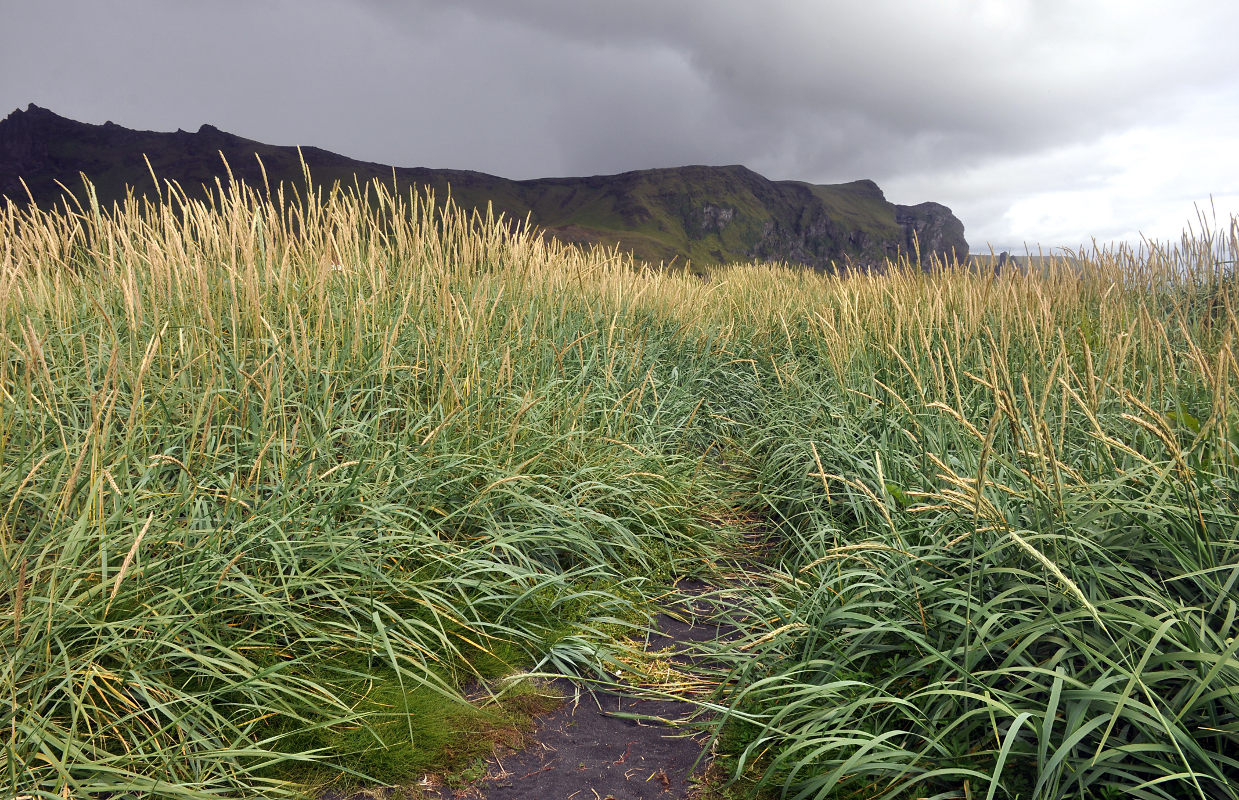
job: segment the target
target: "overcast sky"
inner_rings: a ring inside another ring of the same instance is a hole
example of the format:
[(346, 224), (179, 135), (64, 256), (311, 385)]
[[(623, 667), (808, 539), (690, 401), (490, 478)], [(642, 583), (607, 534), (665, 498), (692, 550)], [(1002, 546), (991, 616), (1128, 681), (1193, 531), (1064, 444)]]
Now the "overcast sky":
[(873, 178), (893, 203), (943, 202), (964, 221), (973, 251), (1030, 248), (1174, 238), (1212, 202), (1223, 225), (1239, 207), (1239, 4), (1229, 0), (1123, 1), (1034, 0), (452, 0), (0, 0), (0, 115), (32, 102), (74, 119), (151, 130), (197, 129), (203, 122), (267, 143), (311, 145), (385, 164), (473, 169), (513, 178), (600, 174), (690, 164), (743, 164), (771, 178), (827, 183)]

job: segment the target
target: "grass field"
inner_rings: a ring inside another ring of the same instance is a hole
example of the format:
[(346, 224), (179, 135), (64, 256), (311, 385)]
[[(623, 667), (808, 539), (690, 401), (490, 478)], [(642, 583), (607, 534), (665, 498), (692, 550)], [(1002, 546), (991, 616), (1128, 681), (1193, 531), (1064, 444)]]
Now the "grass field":
[(1239, 798), (1239, 424), (1235, 264), (1239, 227), (1195, 233), (1173, 247), (1094, 253), (997, 276), (951, 265), (838, 278), (756, 263), (713, 271), (709, 279), (637, 269), (619, 252), (582, 252), (374, 185), (297, 197), (227, 185), (206, 205), (168, 189), (159, 206), (41, 212), (6, 207), (0, 225), (0, 780), (8, 794), (43, 798), (281, 796), (341, 775), (397, 782), (469, 766), (473, 743), (506, 736), (548, 702), (522, 674), (563, 671), (606, 681), (623, 644), (670, 580), (732, 564), (741, 536), (765, 538), (770, 556), (721, 596), (745, 629), (703, 710), (714, 711), (720, 767), (740, 791), (800, 797)]

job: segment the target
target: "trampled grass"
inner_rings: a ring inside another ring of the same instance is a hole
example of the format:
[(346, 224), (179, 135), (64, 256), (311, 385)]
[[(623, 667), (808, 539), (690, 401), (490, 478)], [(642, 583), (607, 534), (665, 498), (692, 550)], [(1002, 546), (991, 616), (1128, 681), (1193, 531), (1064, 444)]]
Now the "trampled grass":
[(1239, 797), (1238, 535), (1234, 261), (1237, 231), (1196, 233), (1174, 247), (1086, 254), (995, 277), (948, 264), (924, 272), (893, 263), (884, 274), (827, 276), (761, 264), (718, 269), (709, 279), (638, 269), (617, 252), (577, 252), (421, 197), (397, 198), (378, 184), (296, 197), (231, 185), (200, 205), (170, 187), (159, 206), (4, 212), (0, 225), (0, 578), (3, 582), (0, 785), (34, 797), (276, 795), (329, 775), (414, 781), (421, 770), (450, 769), (463, 727), (500, 725), (509, 671), (573, 671), (605, 678), (623, 638), (671, 578), (710, 569), (739, 533), (716, 520), (755, 519), (776, 553), (755, 584), (725, 591), (748, 638), (722, 655), (731, 669), (708, 700), (730, 773), (794, 797)]

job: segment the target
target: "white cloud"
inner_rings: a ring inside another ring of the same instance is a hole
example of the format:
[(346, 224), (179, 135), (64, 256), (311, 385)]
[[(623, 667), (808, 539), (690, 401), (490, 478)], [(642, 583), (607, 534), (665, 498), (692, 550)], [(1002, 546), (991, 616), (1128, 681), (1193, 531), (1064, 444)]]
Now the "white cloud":
[(1239, 211), (1239, 105), (1228, 93), (1186, 94), (1147, 122), (1066, 146), (1049, 148), (1015, 156), (990, 158), (960, 170), (928, 172), (894, 179), (888, 184), (893, 192), (932, 195), (935, 186), (948, 187), (955, 196), (955, 209), (964, 220), (974, 220), (967, 233), (974, 250), (1007, 249), (1077, 247), (1124, 241), (1137, 244), (1143, 238), (1161, 241), (1176, 240), (1187, 225), (1198, 223), (1198, 209), (1226, 226), (1230, 215)]

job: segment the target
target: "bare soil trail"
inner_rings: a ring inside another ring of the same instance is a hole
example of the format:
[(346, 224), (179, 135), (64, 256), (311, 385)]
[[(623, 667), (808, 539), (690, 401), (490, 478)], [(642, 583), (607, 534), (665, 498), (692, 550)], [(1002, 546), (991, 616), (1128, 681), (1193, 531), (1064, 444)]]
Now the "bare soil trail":
[[(440, 791), (443, 798), (483, 798), (487, 800), (671, 800), (693, 797), (697, 781), (709, 765), (708, 735), (691, 722), (699, 708), (687, 700), (674, 698), (666, 685), (698, 656), (692, 653), (695, 646), (728, 637), (729, 629), (716, 620), (713, 604), (699, 596), (711, 588), (696, 581), (681, 581), (668, 599), (667, 608), (654, 619), (656, 633), (649, 636), (644, 649), (654, 665), (662, 664), (667, 669), (662, 692), (650, 692), (647, 684), (590, 693), (565, 677), (551, 682), (568, 700), (557, 710), (539, 719), (530, 743), (519, 752), (491, 758), (486, 776), (453, 792)], [(679, 685), (685, 691), (693, 691), (692, 679)]]
[(625, 671), (615, 682), (600, 686), (578, 679), (559, 677), (548, 682), (550, 690), (567, 699), (556, 709), (536, 718), (535, 729), (508, 748), (491, 756), (482, 770), (462, 784), (457, 778), (450, 787), (429, 775), (420, 785), (322, 792), (319, 800), (683, 800), (712, 797), (701, 782), (711, 763), (710, 736), (694, 698), (705, 699), (715, 687), (719, 665), (710, 663), (711, 643), (734, 640), (739, 632), (724, 611), (728, 606), (712, 595), (720, 588), (698, 580), (682, 579), (668, 592), (645, 640), (634, 643), (638, 656), (632, 672)]

